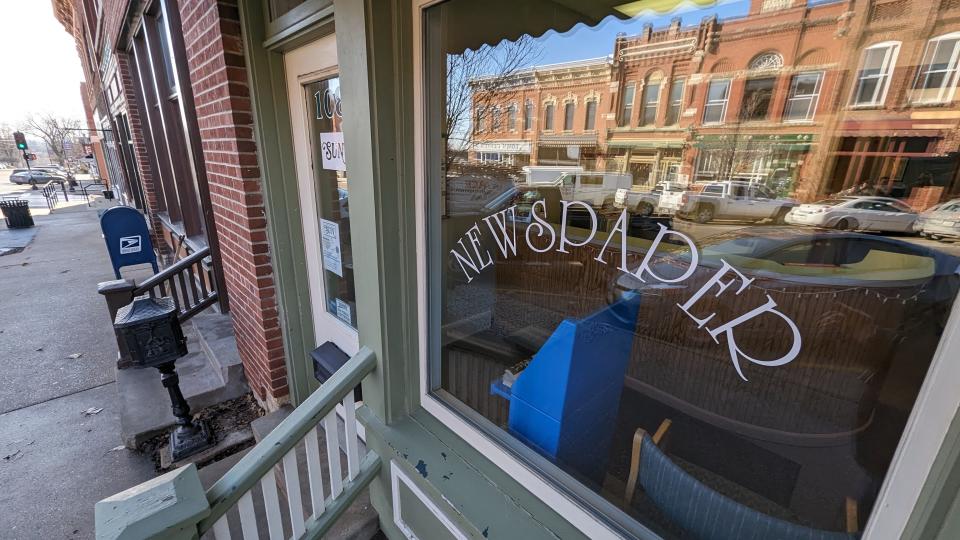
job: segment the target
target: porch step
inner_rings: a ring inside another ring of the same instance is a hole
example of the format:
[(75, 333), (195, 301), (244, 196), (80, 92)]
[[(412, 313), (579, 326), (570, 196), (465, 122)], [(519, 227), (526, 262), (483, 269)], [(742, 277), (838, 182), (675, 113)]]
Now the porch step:
[[(189, 353), (177, 361), (177, 372), (179, 376), (181, 389), (194, 414), (205, 408), (242, 396), (249, 392), (244, 376), (229, 316), (211, 312), (206, 312), (196, 316), (183, 327)], [(172, 413), (168, 394), (161, 384), (159, 372), (152, 368), (117, 369), (116, 376), (117, 390), (119, 395), (121, 434), (123, 444), (129, 448), (134, 448), (151, 438), (162, 433), (174, 425), (175, 419)]]

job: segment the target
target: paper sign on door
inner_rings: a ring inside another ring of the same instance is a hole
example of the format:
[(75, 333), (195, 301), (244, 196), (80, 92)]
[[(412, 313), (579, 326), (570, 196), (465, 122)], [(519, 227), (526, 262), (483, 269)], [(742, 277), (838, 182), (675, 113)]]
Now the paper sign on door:
[(322, 244), (322, 251), (323, 265), (325, 269), (332, 272), (343, 278), (340, 236), (339, 226), (336, 222), (324, 219), (320, 219), (320, 228)]
[(320, 150), (322, 161), (322, 168), (326, 170), (346, 171), (344, 144), (343, 132), (320, 133)]

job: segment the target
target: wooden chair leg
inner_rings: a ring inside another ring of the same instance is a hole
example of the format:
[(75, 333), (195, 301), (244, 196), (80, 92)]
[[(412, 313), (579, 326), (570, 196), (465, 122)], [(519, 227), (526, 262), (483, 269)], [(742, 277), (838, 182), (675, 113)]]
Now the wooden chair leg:
[(637, 428), (633, 437), (631, 457), (631, 463), (624, 495), (623, 508), (629, 508), (635, 491), (639, 473), (640, 461), (640, 457), (643, 439), (647, 432), (641, 428)]
[[(640, 460), (643, 438), (647, 433), (644, 429), (638, 428), (635, 432), (633, 439), (631, 457), (631, 463), (624, 495), (623, 504), (623, 508), (629, 508), (635, 491), (638, 479), (640, 466)], [(651, 439), (658, 446), (672, 424), (671, 419), (664, 419)]]
[(857, 533), (859, 528), (858, 511), (858, 506), (857, 501), (850, 497), (846, 497), (846, 529), (849, 534)]

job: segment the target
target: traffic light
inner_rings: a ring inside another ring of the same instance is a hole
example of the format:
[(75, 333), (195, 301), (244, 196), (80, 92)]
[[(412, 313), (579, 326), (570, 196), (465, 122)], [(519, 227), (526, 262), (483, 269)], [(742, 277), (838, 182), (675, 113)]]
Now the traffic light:
[(24, 134), (18, 131), (13, 134), (16, 143), (17, 149), (22, 150), (27, 150), (28, 148), (26, 140)]

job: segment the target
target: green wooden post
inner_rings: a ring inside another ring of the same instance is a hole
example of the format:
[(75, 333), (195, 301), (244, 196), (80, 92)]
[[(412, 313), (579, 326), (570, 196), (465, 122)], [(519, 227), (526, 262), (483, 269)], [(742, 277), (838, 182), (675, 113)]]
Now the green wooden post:
[(198, 538), (197, 524), (211, 512), (195, 465), (191, 465), (175, 470), (102, 500), (95, 505), (95, 518), (96, 536), (97, 540), (128, 539), (188, 540)]

